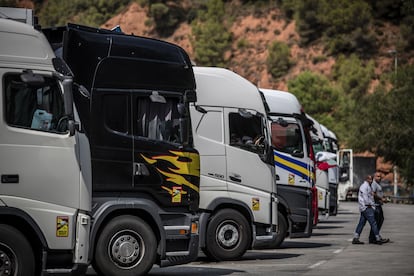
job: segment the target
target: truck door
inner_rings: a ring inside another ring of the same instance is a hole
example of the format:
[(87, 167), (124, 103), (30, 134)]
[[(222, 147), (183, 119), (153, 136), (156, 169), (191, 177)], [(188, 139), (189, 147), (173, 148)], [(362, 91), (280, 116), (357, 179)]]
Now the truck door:
[(272, 140), (272, 145), (274, 149), (274, 164), (276, 168), (276, 176), (278, 195), (286, 204), (290, 211), (289, 219), (290, 235), (291, 238), (298, 237), (309, 237), (312, 232), (312, 214), (313, 208), (317, 210), (317, 206), (313, 207), (312, 194), (312, 188), (314, 175), (313, 173), (314, 167), (313, 160), (310, 155), (309, 148), (312, 145), (308, 145), (304, 130), (300, 121), (292, 117), (271, 116), (272, 122), (271, 130)]
[(174, 92), (136, 91), (132, 93), (133, 147), (133, 191), (152, 195), (162, 206), (189, 206), (193, 208), (198, 208), (199, 176), (199, 156), (192, 146), (184, 145), (185, 127), (190, 126), (188, 111), (180, 110), (186, 107), (181, 105), (180, 100), (182, 95)]
[(101, 193), (115, 191), (128, 191), (132, 185), (132, 140), (129, 114), (131, 113), (130, 106), (130, 92), (112, 89), (98, 89), (93, 91), (92, 98), (90, 133), (93, 181), (93, 188), (94, 196), (98, 196)]
[[(1, 194), (14, 196), (37, 202), (47, 202), (64, 207), (79, 208), (80, 204), (79, 187), (74, 190), (74, 185), (79, 179), (79, 165), (75, 155), (76, 143), (75, 136), (68, 136), (67, 120), (65, 116), (63, 95), (58, 81), (49, 74), (41, 75), (44, 82), (31, 85), (22, 81), (20, 71), (7, 69), (7, 74), (0, 69), (0, 73), (2, 77), (2, 96), (0, 100), (0, 112), (2, 119), (0, 123), (1, 142), (0, 147), (0, 155), (2, 159), (0, 170), (1, 178)], [(40, 214), (48, 211), (41, 208), (34, 208), (32, 214)], [(50, 226), (50, 236), (55, 237), (54, 228)], [(49, 225), (55, 225), (55, 221), (51, 221)]]
[(263, 211), (257, 212), (257, 216), (263, 216), (256, 221), (268, 221), (271, 216), (270, 210), (264, 211), (270, 207), (270, 196), (274, 189), (274, 171), (271, 164), (266, 163), (259, 157), (265, 153), (264, 140), (268, 139), (266, 135), (266, 125), (261, 114), (257, 114), (254, 110), (249, 110), (230, 108), (225, 108), (225, 118), (226, 140), (227, 168), (226, 178), (228, 182), (229, 191), (233, 196), (248, 197), (247, 203), (253, 211)]
[(275, 161), (278, 183), (301, 187), (310, 188), (312, 187), (313, 167), (313, 163), (309, 157), (307, 150), (305, 135), (301, 125), (293, 118), (285, 118), (280, 117), (276, 118), (273, 118), (272, 129), (272, 144), (275, 149)]
[(337, 152), (337, 159), (339, 170), (338, 194), (339, 201), (340, 200), (346, 200), (346, 194), (349, 189), (353, 187), (353, 153), (352, 149), (342, 149)]
[(224, 122), (223, 107), (218, 107), (202, 106), (201, 109), (196, 110), (194, 104), (191, 108), (191, 118), (194, 136), (194, 143), (200, 154), (202, 161), (200, 165), (200, 208), (205, 209), (208, 207), (209, 203), (217, 197), (218, 191), (223, 192), (227, 191), (227, 183), (225, 178), (226, 172), (226, 159), (224, 141)]

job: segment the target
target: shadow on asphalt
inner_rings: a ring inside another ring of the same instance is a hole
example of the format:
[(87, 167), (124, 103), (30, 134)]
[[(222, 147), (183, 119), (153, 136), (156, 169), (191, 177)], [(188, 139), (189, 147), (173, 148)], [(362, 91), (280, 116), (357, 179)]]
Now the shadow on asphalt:
[(324, 221), (319, 221), (316, 227), (317, 227), (321, 224), (338, 224), (347, 223), (351, 221), (349, 220), (322, 220)]
[(240, 259), (243, 260), (265, 260), (276, 259), (274, 260), (294, 258), (301, 256), (303, 254), (288, 254), (290, 253), (284, 254), (276, 251), (273, 253), (261, 251), (248, 252)]
[[(314, 228), (315, 229), (323, 230), (326, 229), (330, 229), (345, 228), (342, 226), (336, 226), (328, 225), (330, 226), (326, 225), (326, 226), (319, 225)], [(312, 234), (313, 236), (313, 233)]]
[(308, 242), (296, 241), (284, 241), (280, 247), (279, 249), (290, 248), (317, 248), (328, 247), (332, 245), (333, 244), (327, 243)]
[(341, 236), (348, 235), (349, 237), (350, 233), (312, 233), (312, 236), (327, 236), (331, 235), (336, 236)]
[(197, 275), (229, 275), (233, 273), (240, 273), (244, 272), (243, 270), (229, 269), (222, 268), (202, 267), (202, 264), (195, 266), (177, 266), (162, 268), (154, 267), (147, 275), (157, 276), (160, 275), (192, 275), (190, 276)]

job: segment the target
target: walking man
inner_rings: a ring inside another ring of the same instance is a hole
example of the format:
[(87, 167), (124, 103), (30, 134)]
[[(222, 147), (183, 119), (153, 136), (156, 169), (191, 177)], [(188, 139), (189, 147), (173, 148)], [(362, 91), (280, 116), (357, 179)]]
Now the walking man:
[(365, 244), (359, 240), (359, 238), (366, 223), (368, 221), (375, 237), (374, 243), (380, 245), (389, 241), (389, 239), (383, 239), (380, 235), (375, 217), (375, 207), (374, 194), (371, 187), (372, 181), (372, 175), (367, 175), (366, 179), (359, 189), (358, 198), (359, 210), (361, 214), (360, 219), (355, 231), (353, 241), (352, 239), (352, 244)]
[[(380, 231), (384, 221), (384, 218), (382, 206), (385, 201), (381, 185), (380, 184), (382, 177), (380, 172), (375, 172), (374, 177), (371, 187), (373, 191), (374, 195), (375, 207), (375, 219), (377, 223), (378, 232), (379, 231)], [(375, 243), (375, 236), (372, 230), (370, 232), (369, 239), (369, 243)]]

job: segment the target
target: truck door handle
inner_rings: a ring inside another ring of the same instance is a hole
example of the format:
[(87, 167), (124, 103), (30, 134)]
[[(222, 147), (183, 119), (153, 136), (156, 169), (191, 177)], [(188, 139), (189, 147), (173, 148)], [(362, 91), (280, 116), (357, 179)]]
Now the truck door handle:
[(1, 175), (1, 183), (19, 183), (19, 175), (17, 174), (6, 174), (8, 175), (4, 174), (6, 175)]
[(232, 181), (240, 183), (242, 180), (241, 181), (241, 176), (237, 174), (232, 174), (234, 175), (229, 175), (230, 180), (232, 180)]
[(145, 164), (141, 163), (134, 163), (133, 166), (133, 173), (135, 176), (139, 176), (142, 175), (147, 176), (149, 175), (149, 171)]

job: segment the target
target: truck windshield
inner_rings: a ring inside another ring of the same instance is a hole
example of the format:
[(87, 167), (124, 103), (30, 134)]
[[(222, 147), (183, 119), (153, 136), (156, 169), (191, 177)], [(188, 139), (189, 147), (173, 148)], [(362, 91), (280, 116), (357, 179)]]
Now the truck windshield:
[(65, 115), (64, 106), (64, 102), (61, 90), (59, 84), (55, 78), (44, 76), (44, 83), (33, 86), (23, 82), (20, 78), (20, 74), (10, 74), (5, 76), (4, 82), (5, 86), (5, 108), (6, 122), (12, 126), (43, 131), (59, 133), (66, 133), (68, 119)]
[(290, 123), (286, 126), (283, 126), (276, 122), (273, 122), (271, 127), (272, 135), (272, 145), (276, 150), (290, 154), (303, 154), (303, 142), (300, 128), (298, 124), (294, 123)]
[(322, 142), (319, 138), (315, 137), (312, 137), (312, 144), (313, 150), (315, 154), (319, 152), (324, 151), (324, 146)]

